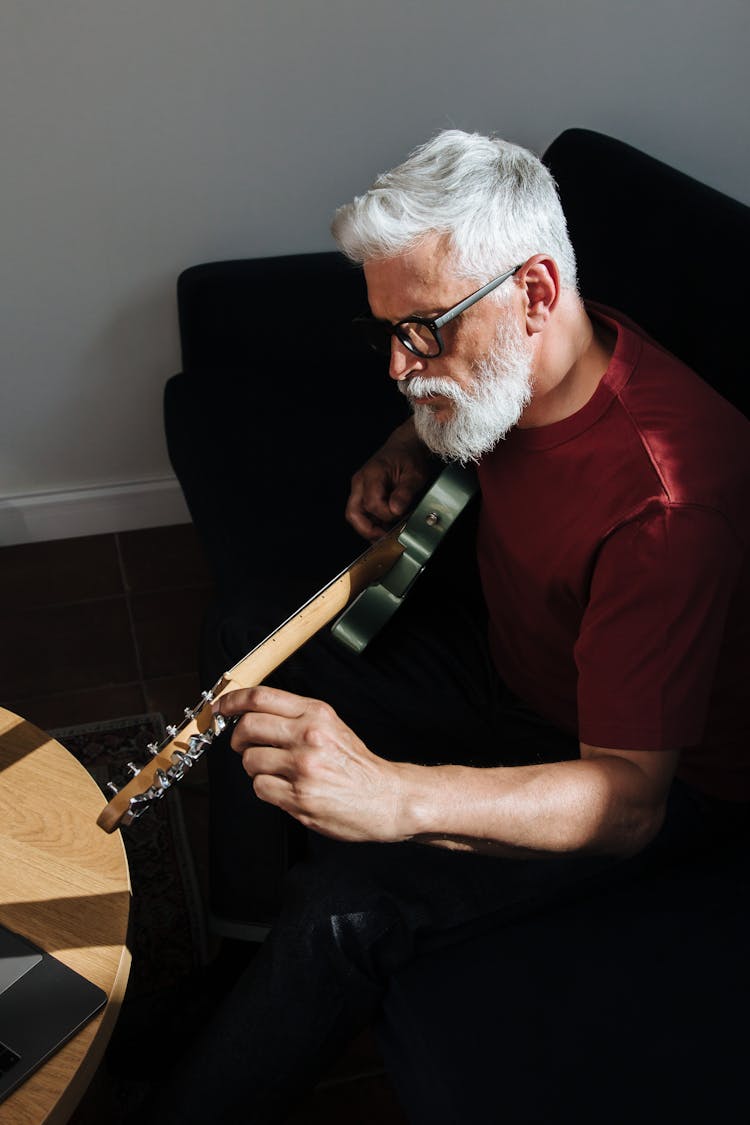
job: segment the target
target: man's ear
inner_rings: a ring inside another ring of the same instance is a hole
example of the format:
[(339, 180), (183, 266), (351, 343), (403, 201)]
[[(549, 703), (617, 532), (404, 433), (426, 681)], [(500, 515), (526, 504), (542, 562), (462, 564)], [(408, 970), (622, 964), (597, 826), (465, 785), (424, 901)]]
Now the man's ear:
[(533, 335), (543, 330), (557, 304), (560, 293), (560, 279), (557, 265), (553, 258), (543, 254), (537, 254), (528, 259), (524, 264), (516, 277), (517, 283), (521, 285), (524, 291), (526, 324), (527, 334)]

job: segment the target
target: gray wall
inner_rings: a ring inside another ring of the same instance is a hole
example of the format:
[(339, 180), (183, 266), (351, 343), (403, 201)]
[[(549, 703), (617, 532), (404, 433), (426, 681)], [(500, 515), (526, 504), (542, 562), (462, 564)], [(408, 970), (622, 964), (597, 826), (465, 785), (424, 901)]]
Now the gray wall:
[(0, 341), (3, 385), (0, 418), (0, 500), (19, 494), (155, 480), (170, 473), (161, 432), (160, 398), (165, 378), (179, 366), (173, 296), (177, 271), (200, 260), (328, 248), (331, 210), (436, 129), (448, 125), (499, 133), (539, 150), (570, 124), (615, 134), (736, 197), (748, 199), (748, 0), (451, 0), (3, 0), (0, 22), (1, 205), (2, 209)]

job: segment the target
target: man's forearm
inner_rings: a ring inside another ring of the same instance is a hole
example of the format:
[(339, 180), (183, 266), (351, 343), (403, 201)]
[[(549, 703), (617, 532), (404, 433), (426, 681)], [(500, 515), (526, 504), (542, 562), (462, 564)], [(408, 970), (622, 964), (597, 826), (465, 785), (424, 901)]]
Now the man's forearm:
[(484, 852), (518, 858), (529, 858), (570, 853), (605, 853), (627, 855), (636, 853), (656, 834), (663, 814), (639, 768), (628, 761), (609, 757), (541, 765), (482, 769), (460, 766), (427, 767), (402, 765), (401, 806), (403, 838), (444, 847)]
[(680, 751), (618, 750), (580, 744), (581, 759), (562, 763), (486, 769), (454, 765), (431, 767), (391, 762), (374, 754), (328, 704), (264, 685), (227, 693), (221, 700), (222, 715), (241, 717), (232, 735), (232, 747), (240, 754), (257, 796), (295, 817), (309, 829), (340, 840), (394, 842), (411, 839), (443, 846), (521, 856), (595, 852), (628, 855), (639, 851), (657, 832)]

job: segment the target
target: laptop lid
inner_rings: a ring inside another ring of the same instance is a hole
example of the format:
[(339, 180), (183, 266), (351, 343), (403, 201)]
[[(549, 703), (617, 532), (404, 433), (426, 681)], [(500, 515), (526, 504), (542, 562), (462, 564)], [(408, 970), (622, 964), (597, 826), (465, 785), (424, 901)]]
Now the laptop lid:
[(107, 997), (104, 991), (26, 939), (0, 925), (0, 1101), (6, 1097), (40, 1065), (56, 1051), (105, 1005)]

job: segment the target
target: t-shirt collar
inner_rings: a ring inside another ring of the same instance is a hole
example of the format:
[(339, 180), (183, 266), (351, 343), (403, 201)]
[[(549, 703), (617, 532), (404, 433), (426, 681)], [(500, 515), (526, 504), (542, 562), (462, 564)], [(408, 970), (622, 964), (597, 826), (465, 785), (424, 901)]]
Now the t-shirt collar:
[(563, 419), (545, 426), (525, 428), (516, 427), (507, 435), (506, 442), (523, 449), (546, 449), (570, 440), (589, 428), (603, 415), (628, 381), (640, 357), (643, 341), (638, 329), (623, 314), (593, 302), (586, 302), (585, 307), (591, 318), (609, 327), (616, 335), (615, 348), (607, 368), (593, 395), (578, 411)]

